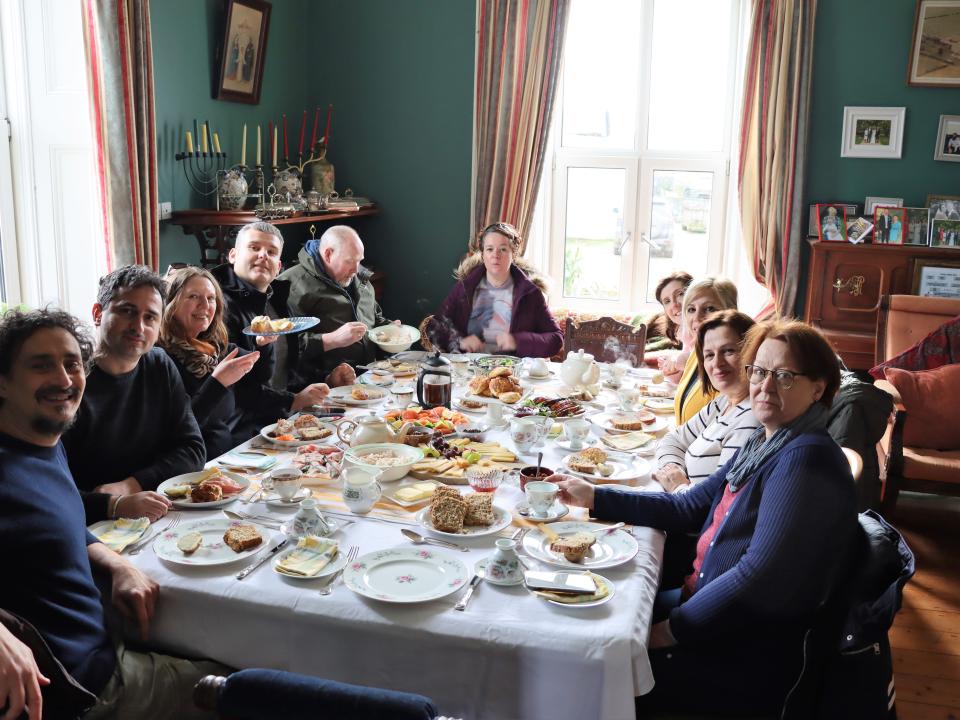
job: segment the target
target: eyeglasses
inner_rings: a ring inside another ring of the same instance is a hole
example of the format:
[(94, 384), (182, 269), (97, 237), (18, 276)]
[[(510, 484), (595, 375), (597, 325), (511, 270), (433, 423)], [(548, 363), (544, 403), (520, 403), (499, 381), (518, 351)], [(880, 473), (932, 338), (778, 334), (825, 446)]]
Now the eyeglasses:
[(805, 376), (805, 373), (791, 371), (782, 369), (770, 370), (754, 365), (744, 365), (750, 383), (756, 385), (762, 384), (766, 379), (768, 375), (772, 374), (779, 388), (785, 390), (791, 389), (797, 376)]

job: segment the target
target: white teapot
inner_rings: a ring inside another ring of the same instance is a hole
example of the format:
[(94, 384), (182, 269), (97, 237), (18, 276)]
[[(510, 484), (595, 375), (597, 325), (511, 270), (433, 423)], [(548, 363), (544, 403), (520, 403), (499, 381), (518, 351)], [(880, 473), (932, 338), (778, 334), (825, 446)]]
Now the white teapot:
[(381, 418), (373, 414), (358, 417), (354, 420), (344, 420), (338, 425), (337, 434), (340, 440), (352, 446), (375, 443), (402, 442), (398, 439), (394, 430)]
[(568, 353), (560, 368), (560, 376), (564, 383), (573, 388), (594, 385), (599, 381), (600, 369), (593, 356), (581, 349)]

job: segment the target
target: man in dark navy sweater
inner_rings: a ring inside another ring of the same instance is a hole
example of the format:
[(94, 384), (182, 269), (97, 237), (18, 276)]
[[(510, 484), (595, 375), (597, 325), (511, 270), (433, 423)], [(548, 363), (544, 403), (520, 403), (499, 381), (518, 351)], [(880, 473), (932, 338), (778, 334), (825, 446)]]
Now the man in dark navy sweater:
[(162, 481), (180, 474), (202, 469), (206, 458), (203, 440), (178, 370), (163, 350), (154, 348), (159, 332), (165, 288), (162, 278), (145, 266), (132, 265), (121, 268), (102, 278), (92, 318), (99, 331), (97, 349), (75, 425), (63, 438), (72, 475), (83, 494), (88, 523), (106, 518), (147, 516), (153, 521), (165, 514), (171, 505), (167, 499), (154, 491)]
[[(72, 423), (80, 405), (86, 383), (85, 366), (93, 350), (76, 319), (61, 311), (35, 311), (28, 313), (10, 312), (0, 320), (0, 508), (0, 574), (7, 580), (0, 584), (0, 607), (32, 625), (65, 671), (90, 692), (68, 706), (48, 704), (49, 717), (78, 716), (95, 700), (96, 704), (84, 717), (95, 719), (110, 717), (167, 718), (204, 717), (191, 707), (191, 687), (201, 676), (224, 669), (212, 663), (197, 663), (159, 655), (129, 652), (109, 639), (101, 596), (93, 577), (94, 570), (109, 583), (112, 604), (138, 627), (145, 640), (158, 596), (158, 585), (116, 553), (103, 546), (85, 529), (82, 502), (69, 470), (60, 436)], [(41, 719), (45, 698), (62, 698), (61, 667), (38, 667), (39, 657), (7, 627), (0, 624), (0, 711), (15, 719), (26, 706), (30, 720)]]

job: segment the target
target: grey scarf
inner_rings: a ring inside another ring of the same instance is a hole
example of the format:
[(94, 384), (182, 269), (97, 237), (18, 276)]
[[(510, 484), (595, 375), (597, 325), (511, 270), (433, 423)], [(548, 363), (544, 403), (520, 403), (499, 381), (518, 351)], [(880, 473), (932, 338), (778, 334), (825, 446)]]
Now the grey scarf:
[(732, 492), (737, 492), (754, 474), (762, 465), (779, 452), (790, 442), (799, 435), (813, 431), (825, 429), (829, 412), (827, 407), (819, 402), (815, 402), (806, 412), (787, 425), (779, 428), (768, 440), (762, 427), (749, 437), (742, 447), (726, 477), (727, 482)]

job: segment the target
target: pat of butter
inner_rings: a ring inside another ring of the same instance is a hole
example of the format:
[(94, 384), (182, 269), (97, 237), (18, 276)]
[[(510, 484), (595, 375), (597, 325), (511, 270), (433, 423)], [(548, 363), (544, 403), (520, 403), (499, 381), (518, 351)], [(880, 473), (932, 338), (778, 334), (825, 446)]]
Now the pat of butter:
[(402, 488), (396, 491), (395, 496), (398, 499), (405, 502), (412, 502), (430, 497), (434, 491), (434, 486), (431, 484), (428, 489), (414, 485)]

